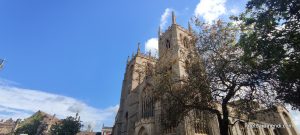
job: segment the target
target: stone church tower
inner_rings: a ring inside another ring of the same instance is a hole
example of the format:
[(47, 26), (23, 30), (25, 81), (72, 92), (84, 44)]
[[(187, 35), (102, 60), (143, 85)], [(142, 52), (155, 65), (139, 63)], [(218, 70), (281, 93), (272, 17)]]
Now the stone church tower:
[[(216, 117), (210, 117), (208, 120), (197, 125), (191, 126), (187, 120), (181, 122), (178, 127), (168, 130), (164, 130), (161, 126), (160, 120), (162, 107), (159, 103), (155, 103), (152, 97), (153, 86), (151, 79), (151, 75), (154, 68), (159, 69), (166, 69), (171, 70), (174, 75), (174, 79), (179, 79), (185, 76), (185, 62), (188, 58), (188, 56), (194, 54), (193, 33), (192, 35), (190, 24), (187, 30), (176, 23), (176, 17), (173, 11), (172, 13), (172, 24), (165, 32), (161, 32), (159, 27), (158, 36), (159, 58), (152, 57), (151, 54), (143, 54), (140, 50), (139, 44), (138, 46), (137, 53), (132, 55), (132, 57), (128, 59), (122, 87), (119, 110), (115, 119), (115, 124), (113, 128), (113, 135), (219, 135), (219, 131), (218, 122)], [(293, 128), (286, 128), (279, 131), (273, 127), (263, 128), (247, 128), (245, 124), (249, 124), (250, 123), (241, 122), (230, 127), (230, 135), (297, 135), (297, 132), (288, 112), (285, 108), (278, 106), (275, 112), (257, 114), (257, 116), (260, 121), (253, 122), (252, 124), (265, 124), (272, 123), (292, 125)], [(235, 118), (230, 118), (231, 122), (235, 120)]]
[(185, 75), (185, 72), (184, 65), (187, 55), (192, 53), (194, 48), (194, 44), (191, 44), (193, 37), (191, 31), (190, 24), (189, 26), (189, 30), (184, 29), (184, 28), (179, 25), (176, 24), (176, 18), (174, 14), (174, 12), (172, 12), (172, 23), (170, 27), (163, 33), (160, 32), (160, 29), (158, 34), (159, 40), (159, 59), (158, 64), (161, 66), (169, 66), (168, 68), (172, 69), (172, 72), (176, 74), (175, 76), (179, 78)]

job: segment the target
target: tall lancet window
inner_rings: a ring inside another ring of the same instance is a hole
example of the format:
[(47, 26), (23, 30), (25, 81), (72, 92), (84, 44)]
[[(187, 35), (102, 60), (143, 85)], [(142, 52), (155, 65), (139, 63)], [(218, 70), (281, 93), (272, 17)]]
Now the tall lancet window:
[(184, 36), (183, 43), (183, 44), (185, 48), (189, 48), (188, 43), (189, 42), (187, 38), (185, 37)]
[(171, 47), (170, 42), (170, 40), (166, 40), (166, 48), (170, 48)]

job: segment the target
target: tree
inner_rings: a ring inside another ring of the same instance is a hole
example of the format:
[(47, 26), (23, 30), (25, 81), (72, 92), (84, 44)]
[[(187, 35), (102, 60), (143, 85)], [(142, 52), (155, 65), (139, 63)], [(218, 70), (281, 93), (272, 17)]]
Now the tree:
[(38, 120), (34, 120), (33, 122), (25, 124), (19, 128), (15, 131), (15, 134), (23, 134), (21, 133), (25, 134), (28, 134), (32, 135), (41, 134), (36, 132), (39, 132), (37, 131), (38, 129), (41, 124), (42, 123)]
[(51, 134), (56, 135), (74, 135), (78, 133), (79, 131), (80, 133), (80, 129), (83, 125), (75, 118), (70, 116), (68, 117), (67, 118), (62, 120), (61, 122), (57, 123), (51, 127)]
[(4, 65), (4, 60), (2, 59), (0, 59), (0, 69), (2, 69)]
[[(192, 57), (194, 56), (189, 56), (191, 61), (186, 61), (187, 76), (183, 79), (179, 80), (175, 80), (174, 73), (170, 70), (169, 70), (168, 66), (161, 66), (162, 68), (155, 70), (154, 79), (154, 90), (153, 94), (156, 99), (163, 107), (161, 114), (161, 121), (162, 127), (165, 132), (172, 132), (178, 125), (183, 120), (187, 117), (192, 117), (192, 115), (188, 115), (192, 112), (190, 111), (199, 110), (208, 110), (212, 112), (216, 112), (215, 105), (213, 103), (211, 95), (209, 89), (209, 82), (206, 81), (207, 77), (204, 69), (199, 59)], [(164, 64), (169, 65), (172, 63), (165, 63)], [(190, 123), (194, 124), (195, 121)]]
[(263, 75), (266, 80), (272, 79), (277, 94), (277, 98), (293, 106), (294, 109), (300, 109), (300, 68), (300, 11), (300, 6), (298, 0), (250, 0), (246, 6), (246, 10), (240, 17), (235, 19), (242, 22), (242, 32), (239, 44), (243, 47), (245, 54), (244, 58), (251, 59), (259, 59), (260, 61), (258, 66), (264, 73)]
[(240, 30), (234, 23), (225, 23), (220, 20), (213, 24), (202, 23), (196, 19), (195, 23), (198, 28), (196, 34), (197, 41), (196, 42), (197, 49), (203, 60), (203, 62), (210, 85), (210, 90), (214, 102), (220, 103), (221, 107), (221, 112), (222, 117), (217, 116), (220, 123), (220, 131), (226, 135), (228, 134), (229, 118), (231, 112), (229, 112), (229, 106), (234, 109), (235, 113), (242, 119), (246, 116), (249, 121), (256, 110), (262, 109), (259, 106), (266, 108), (271, 108), (278, 101), (274, 99), (274, 87), (271, 85), (273, 80), (266, 79), (261, 75), (265, 73), (258, 66), (259, 59), (248, 59), (244, 57), (244, 50), (237, 41)]
[[(261, 109), (260, 107), (271, 107), (276, 101), (272, 92), (273, 88), (269, 81), (270, 80), (262, 80), (260, 74), (262, 73), (256, 65), (257, 61), (244, 58), (244, 50), (237, 43), (237, 37), (239, 30), (233, 23), (225, 23), (221, 21), (211, 24), (202, 23), (197, 19), (195, 19), (196, 28), (194, 33), (195, 37), (194, 41), (195, 47), (195, 54), (188, 55), (186, 61), (186, 76), (180, 79), (174, 79), (172, 71), (165, 69), (158, 69), (156, 74), (157, 78), (156, 85), (156, 94), (160, 97), (160, 101), (164, 108), (162, 111), (162, 124), (166, 126), (167, 128), (177, 126), (181, 120), (191, 115), (197, 114), (198, 111), (211, 114), (217, 115), (220, 129), (220, 134), (227, 135), (228, 133), (229, 126), (235, 123), (230, 123), (229, 118), (233, 114), (243, 120), (250, 120), (255, 111)], [(259, 106), (260, 104), (264, 106)]]
[(46, 127), (45, 126), (43, 123), (43, 119), (45, 118), (45, 114), (44, 116), (42, 112), (41, 114), (41, 111), (39, 111), (30, 117), (21, 122), (20, 123), (18, 128), (16, 129), (15, 134), (28, 134), (33, 135), (44, 134), (42, 133)]

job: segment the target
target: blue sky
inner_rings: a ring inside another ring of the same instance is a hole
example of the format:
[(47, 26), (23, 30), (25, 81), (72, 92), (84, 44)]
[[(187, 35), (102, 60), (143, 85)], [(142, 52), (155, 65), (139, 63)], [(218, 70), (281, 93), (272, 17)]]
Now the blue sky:
[(146, 1), (134, 0), (127, 1), (117, 0), (39, 0), (0, 0), (0, 58), (6, 59), (5, 66), (0, 72), (0, 118), (19, 117), (23, 118), (28, 116), (39, 109), (52, 114), (55, 113), (62, 118), (68, 115), (75, 115), (75, 111), (79, 111), (83, 121), (92, 124), (97, 131), (103, 123), (109, 126), (113, 124), (115, 113), (118, 107), (121, 88), (127, 57), (136, 51), (137, 43), (142, 42), (141, 50), (153, 51), (157, 45), (156, 39), (158, 27), (162, 26), (164, 30), (170, 24), (170, 12), (175, 11), (178, 23), (185, 27), (189, 19), (195, 15), (208, 22), (218, 18), (227, 19), (229, 15), (236, 14), (244, 9), (246, 1), (222, 0), (191, 0), (187, 1), (177, 0), (151, 0)]

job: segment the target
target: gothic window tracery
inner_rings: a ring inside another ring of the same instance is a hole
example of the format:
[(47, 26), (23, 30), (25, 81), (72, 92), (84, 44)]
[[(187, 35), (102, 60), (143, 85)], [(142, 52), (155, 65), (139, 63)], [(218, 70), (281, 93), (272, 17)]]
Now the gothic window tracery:
[(146, 118), (153, 117), (154, 115), (154, 101), (153, 97), (145, 93), (144, 94), (142, 98), (142, 118)]

